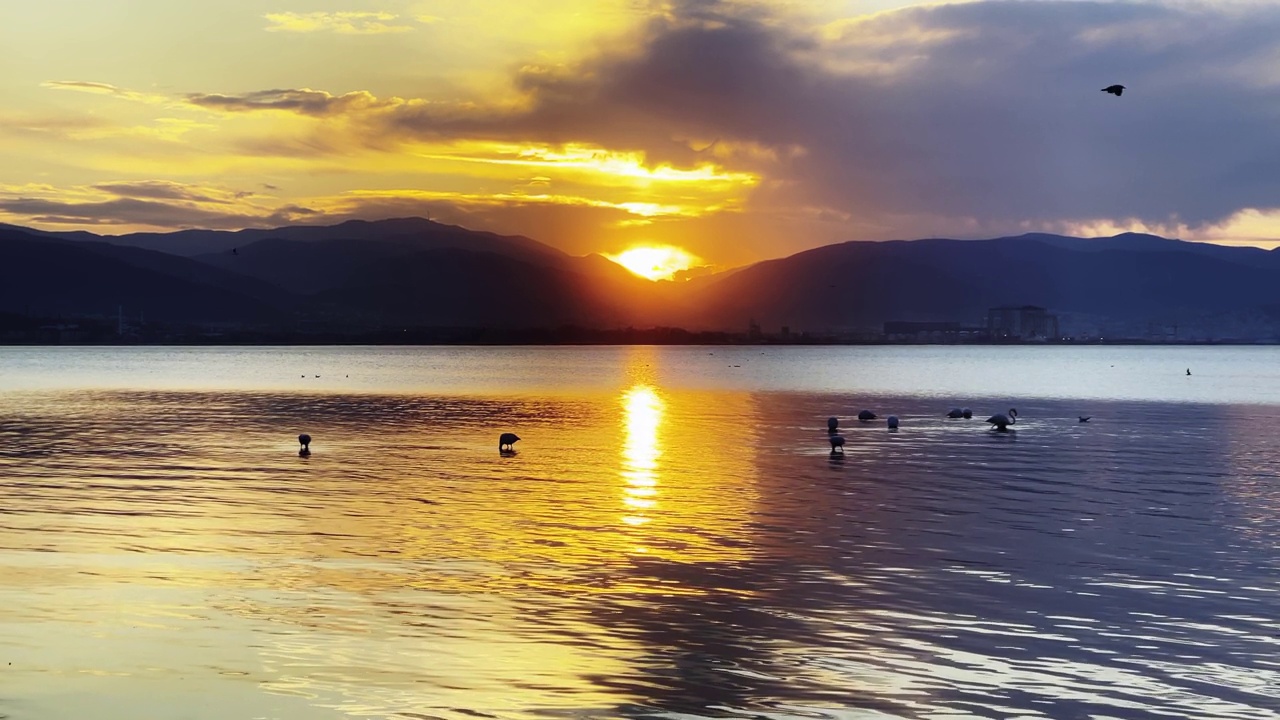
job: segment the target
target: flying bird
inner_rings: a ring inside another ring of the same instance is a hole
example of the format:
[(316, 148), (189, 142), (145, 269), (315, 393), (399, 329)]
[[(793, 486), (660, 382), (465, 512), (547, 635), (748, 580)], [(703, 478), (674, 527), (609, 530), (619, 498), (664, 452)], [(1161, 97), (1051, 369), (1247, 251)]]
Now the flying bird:
[(507, 432), (500, 435), (500, 442), (499, 446), (500, 452), (509, 451), (514, 452), (513, 444), (521, 439), (516, 434)]
[(1116, 95), (1118, 97), (1122, 95), (1125, 86), (1117, 84), (1115, 84), (1102, 89), (1102, 91)]

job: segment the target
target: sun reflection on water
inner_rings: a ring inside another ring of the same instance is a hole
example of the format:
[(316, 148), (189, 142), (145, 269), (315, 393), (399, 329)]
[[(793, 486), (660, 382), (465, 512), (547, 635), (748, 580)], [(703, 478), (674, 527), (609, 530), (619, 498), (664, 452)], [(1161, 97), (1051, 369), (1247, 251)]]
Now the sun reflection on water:
[(625, 437), (621, 475), (624, 482), (623, 501), (627, 514), (622, 517), (622, 522), (632, 526), (644, 525), (651, 521), (650, 513), (657, 508), (658, 484), (658, 460), (662, 453), (659, 437), (659, 430), (662, 424), (665, 404), (654, 388), (648, 385), (635, 385), (622, 396), (624, 411)]

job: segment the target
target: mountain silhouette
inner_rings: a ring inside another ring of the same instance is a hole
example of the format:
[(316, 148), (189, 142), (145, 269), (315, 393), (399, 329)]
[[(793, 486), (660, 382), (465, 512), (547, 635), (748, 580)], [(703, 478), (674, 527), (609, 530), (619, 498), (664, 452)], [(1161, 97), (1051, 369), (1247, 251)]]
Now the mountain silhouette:
[[(0, 312), (74, 316), (111, 314), (120, 304), (151, 319), (175, 322), (231, 322), (286, 327), (299, 322), (322, 328), (553, 328), (565, 325), (599, 328), (675, 326), (698, 330), (745, 331), (749, 323), (823, 333), (878, 331), (886, 320), (947, 321), (980, 326), (991, 306), (1037, 304), (1072, 321), (1139, 332), (1151, 323), (1199, 324), (1207, 335), (1218, 333), (1220, 324), (1247, 318), (1249, 337), (1280, 338), (1280, 252), (1188, 242), (1134, 233), (1090, 240), (1042, 233), (985, 240), (933, 239), (835, 244), (683, 282), (649, 283), (599, 255), (574, 257), (522, 236), (500, 236), (415, 218), (237, 232), (201, 231), (104, 237), (82, 232), (54, 233), (0, 227), (0, 248), (7, 258), (0, 273)], [(169, 247), (170, 253), (140, 246)]]
[(274, 320), (294, 301), (287, 293), (270, 285), (210, 267), (193, 260), (138, 248), (119, 247), (106, 243), (42, 237), (7, 228), (0, 228), (0, 254), (5, 259), (0, 265), (0, 313), (52, 316), (115, 316), (123, 305), (134, 318), (140, 313), (153, 320), (175, 322), (253, 322)]
[(652, 283), (638, 279), (624, 279), (625, 289), (611, 284), (599, 274), (577, 272), (571, 268), (540, 265), (495, 253), (443, 248), (388, 258), (366, 265), (341, 286), (316, 294), (310, 302), (316, 311), (330, 313), (349, 322), (405, 324), (413, 326), (456, 327), (527, 328), (578, 325), (590, 327), (622, 327), (648, 321), (654, 300)]
[(1145, 322), (1177, 317), (1258, 310), (1280, 301), (1280, 255), (1254, 248), (1230, 248), (1129, 234), (1095, 241), (1042, 234), (980, 241), (935, 239), (885, 242), (853, 242), (819, 248), (778, 260), (760, 263), (702, 289), (693, 304), (703, 309), (696, 323), (702, 326), (743, 326), (751, 318), (762, 324), (815, 328), (872, 328), (888, 320), (981, 322), (990, 306), (1034, 304), (1059, 312), (1087, 314), (1116, 321)]

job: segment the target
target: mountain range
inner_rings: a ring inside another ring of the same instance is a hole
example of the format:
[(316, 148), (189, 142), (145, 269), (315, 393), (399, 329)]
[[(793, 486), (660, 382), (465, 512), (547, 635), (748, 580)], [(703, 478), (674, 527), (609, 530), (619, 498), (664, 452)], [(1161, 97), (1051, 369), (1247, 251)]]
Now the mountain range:
[(649, 282), (599, 255), (572, 256), (530, 238), (475, 231), (418, 218), (230, 232), (198, 230), (106, 236), (83, 232), (49, 232), (0, 224), (0, 313), (41, 318), (113, 317), (122, 312), (157, 323), (291, 329), (488, 328), (516, 330), (570, 325), (601, 329), (662, 326), (743, 332), (752, 321), (768, 330), (833, 334), (877, 332), (885, 321), (930, 321), (982, 325), (990, 307), (1027, 304), (1045, 307), (1062, 317), (1064, 334), (1105, 334), (1139, 337), (1174, 326), (1182, 338), (1274, 339), (1280, 336), (1280, 251), (1196, 243), (1132, 233), (1088, 239), (1042, 234), (979, 240), (930, 239), (836, 244), (680, 282)]

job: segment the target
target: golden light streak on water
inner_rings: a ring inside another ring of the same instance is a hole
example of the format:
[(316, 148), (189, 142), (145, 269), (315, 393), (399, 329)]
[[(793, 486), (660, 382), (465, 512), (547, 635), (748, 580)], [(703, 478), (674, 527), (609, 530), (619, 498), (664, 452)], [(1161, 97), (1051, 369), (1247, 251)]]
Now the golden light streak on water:
[(658, 503), (654, 498), (659, 492), (658, 460), (662, 453), (659, 441), (659, 430), (662, 423), (664, 403), (653, 388), (646, 385), (637, 385), (628, 390), (623, 396), (625, 427), (625, 440), (623, 452), (623, 465), (621, 473), (624, 484), (624, 504), (631, 512), (622, 518), (623, 522), (633, 527), (650, 523), (650, 513), (656, 511)]

